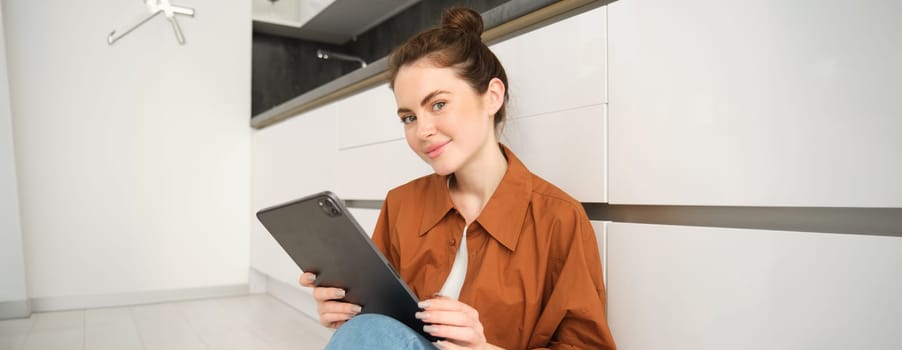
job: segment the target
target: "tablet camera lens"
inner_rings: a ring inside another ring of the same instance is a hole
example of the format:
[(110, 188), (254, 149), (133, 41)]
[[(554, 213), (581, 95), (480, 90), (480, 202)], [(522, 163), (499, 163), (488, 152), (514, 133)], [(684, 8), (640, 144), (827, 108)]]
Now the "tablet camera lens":
[(318, 203), (321, 208), (325, 214), (331, 217), (340, 216), (341, 212), (330, 199), (321, 199)]

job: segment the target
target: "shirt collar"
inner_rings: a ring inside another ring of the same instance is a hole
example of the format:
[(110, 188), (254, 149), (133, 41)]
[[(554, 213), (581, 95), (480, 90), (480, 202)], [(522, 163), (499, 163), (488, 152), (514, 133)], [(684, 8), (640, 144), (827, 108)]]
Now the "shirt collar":
[[(476, 221), (495, 239), (511, 251), (515, 250), (525, 221), (533, 187), (531, 174), (522, 162), (503, 143), (499, 145), (508, 162), (508, 166), (502, 180)], [(438, 194), (424, 201), (424, 213), (419, 232), (422, 236), (438, 223), (454, 207), (447, 185), (447, 176), (435, 176), (431, 179), (430, 186), (441, 186), (429, 192)]]
[(448, 181), (448, 176), (441, 176), (435, 174), (429, 178), (428, 189), (426, 193), (435, 194), (429, 198), (423, 198), (423, 213), (418, 234), (421, 236), (427, 233), (433, 227), (438, 224), (440, 220), (446, 216), (448, 212), (454, 208), (450, 195), (449, 189), (447, 185)]

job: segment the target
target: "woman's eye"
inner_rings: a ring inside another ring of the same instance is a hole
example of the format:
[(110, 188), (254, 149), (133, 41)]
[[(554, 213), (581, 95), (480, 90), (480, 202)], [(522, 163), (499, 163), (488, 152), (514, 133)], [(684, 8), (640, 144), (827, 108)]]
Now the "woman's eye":
[(417, 120), (416, 116), (412, 115), (406, 115), (408, 116), (401, 117), (401, 120), (402, 124), (409, 124)]
[(446, 102), (437, 102), (432, 105), (433, 111), (438, 111), (442, 109), (445, 106)]

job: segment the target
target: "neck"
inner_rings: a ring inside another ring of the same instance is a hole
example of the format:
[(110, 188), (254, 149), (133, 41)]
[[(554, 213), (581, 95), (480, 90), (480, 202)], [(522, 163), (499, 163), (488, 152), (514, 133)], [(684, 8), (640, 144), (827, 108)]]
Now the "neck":
[(497, 143), (493, 142), (486, 147), (483, 152), (464, 168), (459, 169), (454, 174), (451, 189), (452, 198), (459, 209), (470, 223), (477, 217), (499, 185), (507, 169), (508, 164)]

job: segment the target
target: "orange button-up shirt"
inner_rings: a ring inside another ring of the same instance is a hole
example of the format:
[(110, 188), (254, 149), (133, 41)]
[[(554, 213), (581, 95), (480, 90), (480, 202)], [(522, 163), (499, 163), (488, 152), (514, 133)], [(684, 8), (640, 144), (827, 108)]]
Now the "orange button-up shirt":
[[(468, 271), (458, 300), (475, 308), (479, 313), (488, 342), (507, 349), (616, 349), (606, 319), (605, 296), (600, 259), (594, 232), (581, 204), (558, 188), (531, 173), (508, 148), (500, 146), (508, 161), (508, 168), (500, 184), (476, 220), (467, 227)], [(447, 185), (447, 177), (434, 174), (416, 179), (389, 192), (384, 203), (372, 239), (418, 297), (424, 300), (439, 292), (450, 272), (466, 223), (464, 217), (455, 210)]]

